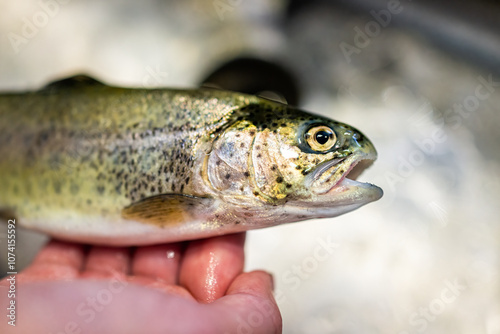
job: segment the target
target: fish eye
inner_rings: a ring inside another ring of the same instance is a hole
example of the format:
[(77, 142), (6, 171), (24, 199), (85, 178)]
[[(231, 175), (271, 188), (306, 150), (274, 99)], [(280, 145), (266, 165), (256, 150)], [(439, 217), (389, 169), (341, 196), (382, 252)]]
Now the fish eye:
[(324, 125), (315, 126), (310, 128), (305, 134), (305, 139), (308, 145), (315, 151), (326, 151), (330, 149), (335, 145), (336, 141), (336, 135), (334, 131), (329, 127)]

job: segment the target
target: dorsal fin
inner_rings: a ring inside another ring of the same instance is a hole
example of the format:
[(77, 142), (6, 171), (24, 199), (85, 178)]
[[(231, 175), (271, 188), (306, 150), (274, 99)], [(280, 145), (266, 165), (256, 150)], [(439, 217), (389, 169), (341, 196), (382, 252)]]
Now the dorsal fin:
[(54, 81), (46, 85), (44, 89), (53, 89), (70, 88), (86, 86), (103, 85), (103, 83), (93, 78), (86, 75), (76, 75), (74, 76)]

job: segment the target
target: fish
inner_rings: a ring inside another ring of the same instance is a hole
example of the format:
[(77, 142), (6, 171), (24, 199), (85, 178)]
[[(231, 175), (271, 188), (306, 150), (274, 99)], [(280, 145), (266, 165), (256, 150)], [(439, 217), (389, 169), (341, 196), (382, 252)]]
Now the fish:
[(39, 90), (20, 93), (2, 93), (0, 97), (0, 216), (15, 220), (20, 225), (67, 241), (110, 246), (138, 246), (198, 239), (312, 219), (334, 217), (351, 211), (381, 198), (384, 191), (373, 184), (356, 181), (358, 175), (375, 161), (377, 153), (371, 141), (352, 126), (301, 110), (288, 104), (236, 92), (213, 89), (148, 89), (113, 87), (86, 76), (76, 76), (54, 82)]

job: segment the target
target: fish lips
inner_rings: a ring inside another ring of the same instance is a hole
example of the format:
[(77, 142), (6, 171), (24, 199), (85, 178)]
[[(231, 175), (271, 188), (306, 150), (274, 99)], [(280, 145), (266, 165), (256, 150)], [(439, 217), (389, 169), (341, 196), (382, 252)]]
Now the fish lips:
[[(313, 192), (318, 195), (319, 202), (326, 202), (337, 205), (365, 204), (380, 199), (383, 195), (382, 189), (372, 184), (358, 181), (356, 179), (365, 169), (372, 165), (377, 156), (375, 152), (358, 152), (343, 158), (337, 158), (319, 165), (312, 173), (308, 175), (305, 181), (305, 185)], [(344, 171), (339, 177), (338, 172), (341, 167)]]

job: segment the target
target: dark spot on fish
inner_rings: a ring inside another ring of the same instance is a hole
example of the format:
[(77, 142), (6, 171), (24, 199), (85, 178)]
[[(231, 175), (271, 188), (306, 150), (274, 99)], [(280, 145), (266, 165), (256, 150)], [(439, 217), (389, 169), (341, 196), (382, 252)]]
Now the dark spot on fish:
[(250, 136), (254, 136), (255, 135), (255, 131), (250, 131), (249, 134)]
[(97, 189), (98, 193), (102, 195), (103, 194), (105, 189), (104, 186), (97, 186)]
[(257, 156), (257, 158), (261, 158), (261, 155), (260, 152)]
[(240, 221), (235, 221), (235, 225), (241, 224), (240, 223)]
[(303, 170), (302, 172), (302, 176), (303, 174), (304, 176), (309, 174), (309, 171)]
[(292, 185), (290, 184), (286, 184), (286, 188), (288, 188), (288, 189), (292, 187)]
[(283, 182), (283, 178), (280, 176), (276, 178), (276, 182), (278, 183), (282, 183)]
[(117, 194), (121, 194), (121, 192), (122, 182), (120, 182), (115, 188), (115, 190)]
[(278, 168), (277, 167), (276, 165), (272, 165), (271, 170), (274, 171)]
[(186, 186), (189, 182), (190, 180), (190, 177), (187, 177), (185, 182)]
[(257, 196), (260, 194), (256, 191), (255, 191), (252, 193), (256, 196)]
[(57, 194), (60, 194), (61, 190), (61, 185), (60, 181), (56, 180), (53, 183), (53, 185), (54, 189)]
[(251, 176), (250, 175), (250, 174), (247, 170), (245, 173), (244, 171), (244, 176), (247, 177)]
[(228, 179), (232, 176), (228, 173), (228, 174), (225, 175), (225, 178)]
[(278, 124), (274, 122), (273, 124), (272, 122), (272, 127), (277, 127), (278, 125)]
[(76, 195), (79, 191), (79, 186), (76, 184), (72, 183), (70, 186), (70, 192), (72, 195)]

